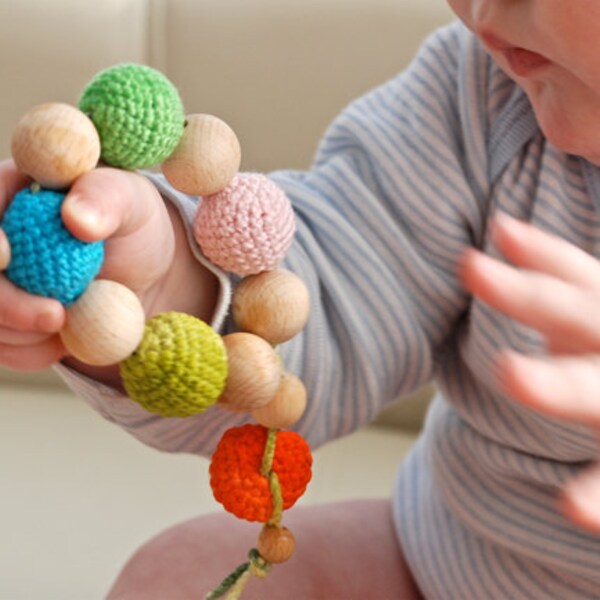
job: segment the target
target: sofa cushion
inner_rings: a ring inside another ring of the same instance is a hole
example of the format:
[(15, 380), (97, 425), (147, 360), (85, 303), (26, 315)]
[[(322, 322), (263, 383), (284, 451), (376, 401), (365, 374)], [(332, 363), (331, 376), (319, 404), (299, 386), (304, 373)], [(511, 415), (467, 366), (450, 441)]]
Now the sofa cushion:
[(208, 112), (218, 115), (230, 124), (241, 138), (243, 167), (247, 170), (268, 171), (279, 168), (305, 168), (310, 164), (318, 141), (327, 125), (348, 102), (394, 75), (408, 63), (423, 38), (434, 28), (450, 20), (450, 10), (439, 0), (279, 0), (208, 2), (193, 0), (168, 0), (161, 21), (153, 29), (155, 38), (159, 38), (162, 24), (162, 41), (154, 40), (153, 47), (163, 49), (163, 55), (153, 57), (158, 65), (163, 67), (181, 91), (189, 112)]

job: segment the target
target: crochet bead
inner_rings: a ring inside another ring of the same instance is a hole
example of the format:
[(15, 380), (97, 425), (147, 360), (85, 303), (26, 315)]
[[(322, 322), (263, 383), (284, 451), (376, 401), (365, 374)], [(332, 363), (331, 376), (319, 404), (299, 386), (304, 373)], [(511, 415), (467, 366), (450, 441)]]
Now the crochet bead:
[(199, 319), (183, 313), (167, 312), (158, 315), (149, 320), (145, 327), (144, 336), (136, 351), (119, 366), (124, 386), (129, 396), (149, 411), (165, 417), (184, 417), (199, 413), (215, 403), (224, 388), (227, 375), (227, 359), (222, 339), (210, 326)]
[(54, 298), (68, 306), (75, 301), (99, 272), (104, 256), (104, 242), (85, 243), (75, 238), (65, 227), (61, 218), (61, 207), (66, 194), (48, 190), (33, 191), (25, 188), (16, 194), (7, 209), (0, 224), (6, 235), (11, 247), (11, 259), (5, 274), (16, 285), (33, 294)]
[(283, 269), (276, 269), (247, 277), (241, 281), (234, 294), (232, 308), (234, 320), (240, 329), (259, 335), (273, 345), (277, 345), (290, 339), (302, 330), (308, 320), (310, 300), (308, 291), (303, 281), (293, 273)]
[(295, 230), (294, 214), (290, 202), (280, 188), (262, 174), (238, 174), (230, 184), (221, 192), (204, 198), (197, 211), (194, 228), (195, 238), (206, 256), (213, 262), (225, 270), (241, 276), (245, 276), (273, 269), (282, 261), (292, 241)]
[(174, 151), (183, 133), (185, 118), (183, 106), (177, 90), (167, 78), (159, 72), (147, 66), (132, 64), (121, 64), (99, 72), (85, 88), (79, 102), (79, 108), (91, 118), (99, 133), (102, 151), (101, 157), (107, 164), (127, 169), (145, 168), (158, 165)]
[[(218, 444), (210, 464), (210, 482), (215, 499), (223, 505), (225, 509), (240, 518), (252, 521), (266, 522), (273, 514), (273, 503), (267, 478), (260, 473), (268, 429), (258, 425), (247, 424), (226, 431)], [(298, 433), (290, 431), (279, 431), (276, 435), (276, 442), (272, 470), (278, 477), (283, 499), (283, 509), (290, 509), (305, 490), (311, 478), (312, 458), (308, 444)]]
[(264, 560), (270, 563), (277, 564), (285, 562), (290, 559), (294, 552), (296, 544), (295, 538), (290, 530), (286, 527), (271, 525), (265, 525), (260, 534), (257, 545), (257, 550)]
[(219, 399), (219, 403), (222, 407), (235, 411), (248, 411), (269, 403), (275, 395), (281, 381), (282, 365), (280, 358), (271, 346), (264, 340), (252, 334), (240, 332), (226, 335), (222, 338), (226, 348), (229, 371), (225, 388), (223, 393)]
[(114, 281), (102, 280), (95, 280), (72, 306), (67, 311), (67, 319), (65, 327), (60, 331), (60, 336), (68, 352), (86, 364), (97, 366), (105, 366), (117, 363), (126, 358), (136, 349), (144, 333), (145, 317), (144, 310), (137, 296), (128, 288)]
[(241, 150), (237, 136), (227, 123), (212, 115), (198, 114), (187, 116), (183, 135), (176, 149), (161, 166), (162, 172), (170, 183), (178, 190), (189, 195), (202, 196), (210, 195), (220, 191), (231, 181), (239, 169), (241, 158)]
[(11, 140), (11, 148), (13, 159), (20, 170), (44, 187), (56, 189), (67, 188), (81, 175), (93, 169), (100, 158), (100, 140), (94, 125), (88, 117), (76, 108), (63, 103), (46, 103), (33, 108), (23, 116), (14, 129)]
[(305, 410), (307, 402), (307, 395), (305, 387), (301, 380), (291, 373), (285, 373), (282, 378), (280, 385), (273, 399), (266, 405), (255, 409), (251, 412), (253, 419), (258, 423), (268, 428), (278, 429), (289, 427), (298, 421), (303, 414)]

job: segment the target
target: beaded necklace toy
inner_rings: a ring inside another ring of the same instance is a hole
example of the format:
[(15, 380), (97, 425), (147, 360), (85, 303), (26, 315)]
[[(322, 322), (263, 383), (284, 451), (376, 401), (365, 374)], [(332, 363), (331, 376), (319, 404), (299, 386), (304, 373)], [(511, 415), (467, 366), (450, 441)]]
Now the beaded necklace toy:
[[(264, 577), (272, 564), (287, 561), (296, 546), (292, 533), (282, 525), (282, 513), (302, 495), (310, 479), (312, 459), (308, 444), (294, 431), (282, 431), (302, 417), (306, 404), (306, 391), (301, 381), (284, 367), (275, 347), (300, 333), (308, 318), (309, 299), (306, 287), (297, 276), (279, 266), (293, 238), (295, 227), (293, 210), (284, 193), (262, 174), (239, 174), (240, 146), (234, 131), (218, 117), (200, 114), (185, 116), (177, 89), (160, 73), (144, 65), (122, 64), (98, 73), (85, 88), (77, 107), (58, 103), (43, 104), (29, 111), (17, 124), (12, 137), (12, 155), (18, 169), (35, 181), (32, 186), (15, 194), (0, 222), (10, 244), (10, 259), (4, 273), (16, 285), (33, 294), (56, 298), (67, 307), (67, 320), (59, 335), (70, 354), (88, 365), (103, 366), (119, 363), (123, 384), (129, 396), (147, 410), (165, 417), (184, 417), (197, 414), (215, 404), (232, 411), (250, 413), (256, 423), (228, 429), (222, 437), (210, 461), (210, 483), (215, 499), (237, 517), (264, 524), (248, 561), (236, 569), (205, 598), (239, 598), (250, 576)], [(78, 177), (95, 168), (99, 161), (123, 169), (142, 169), (160, 165), (166, 179), (180, 192), (202, 198), (192, 227), (196, 241), (209, 261), (242, 279), (233, 294), (232, 317), (239, 331), (222, 336), (201, 320), (183, 313), (167, 312), (146, 320), (140, 301), (130, 289), (116, 282), (96, 278), (104, 260), (104, 242), (85, 243), (72, 236), (61, 221), (61, 207), (66, 191)]]

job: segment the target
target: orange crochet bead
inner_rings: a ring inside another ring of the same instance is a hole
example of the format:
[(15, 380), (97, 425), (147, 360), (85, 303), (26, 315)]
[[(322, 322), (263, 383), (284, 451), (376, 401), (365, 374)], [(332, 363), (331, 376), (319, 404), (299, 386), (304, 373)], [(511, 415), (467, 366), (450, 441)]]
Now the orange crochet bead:
[[(240, 518), (250, 521), (267, 522), (272, 515), (273, 505), (268, 478), (261, 474), (261, 468), (268, 431), (264, 426), (248, 424), (227, 430), (222, 437), (212, 458), (210, 466), (210, 482), (215, 499), (223, 505), (225, 509)], [(311, 478), (312, 457), (308, 444), (299, 434), (291, 431), (277, 431), (272, 469), (278, 476), (283, 499), (283, 509), (289, 509), (304, 492)]]

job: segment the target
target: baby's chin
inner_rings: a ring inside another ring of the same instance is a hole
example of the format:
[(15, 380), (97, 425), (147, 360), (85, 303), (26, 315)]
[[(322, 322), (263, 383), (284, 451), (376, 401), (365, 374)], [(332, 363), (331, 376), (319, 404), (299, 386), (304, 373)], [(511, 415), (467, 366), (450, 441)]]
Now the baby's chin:
[(548, 114), (548, 110), (541, 114), (536, 111), (537, 121), (546, 139), (553, 147), (566, 154), (579, 156), (600, 167), (600, 117), (596, 128), (589, 122), (585, 125), (570, 118), (563, 113)]
[(600, 166), (600, 139), (585, 139), (589, 136), (579, 136), (569, 131), (555, 131), (551, 130), (547, 132), (543, 130), (546, 138), (549, 143), (565, 154), (581, 157), (596, 166)]
[(562, 87), (540, 82), (528, 82), (523, 86), (529, 98), (536, 116), (537, 121), (545, 137), (551, 145), (564, 153), (582, 157), (596, 165), (600, 166), (600, 99), (588, 92), (581, 94), (582, 86), (574, 87), (569, 91)]

